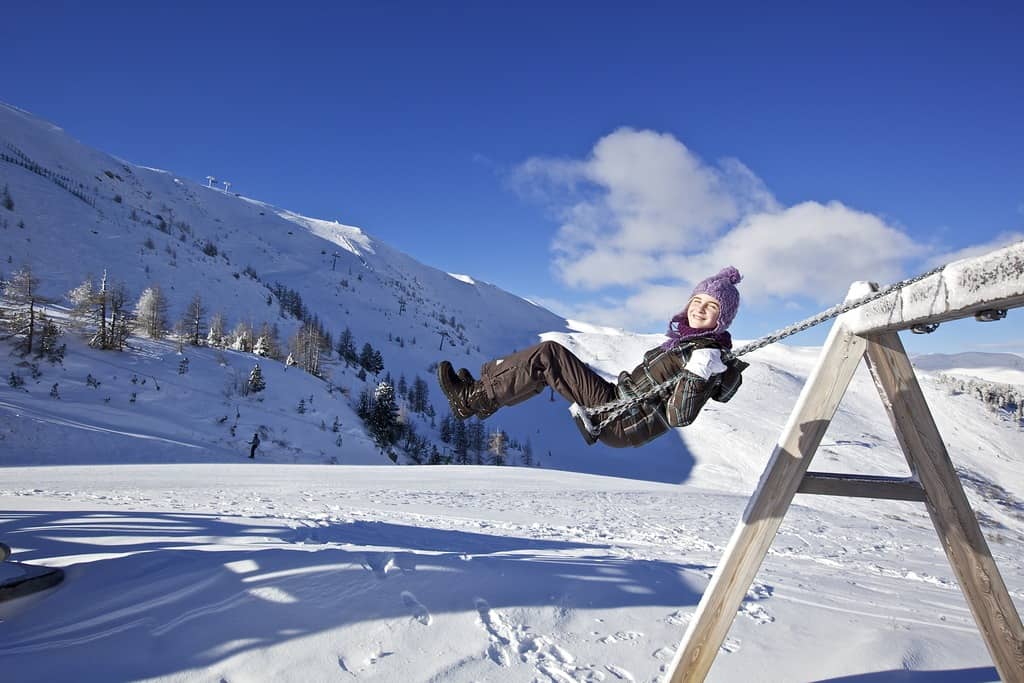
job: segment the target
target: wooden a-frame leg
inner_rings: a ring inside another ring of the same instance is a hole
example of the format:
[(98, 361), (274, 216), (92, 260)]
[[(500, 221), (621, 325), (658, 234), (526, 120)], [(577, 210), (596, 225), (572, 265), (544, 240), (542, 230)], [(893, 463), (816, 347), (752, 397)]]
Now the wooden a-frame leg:
[(996, 565), (930, 412), (913, 369), (897, 332), (890, 332), (868, 338), (866, 354), (870, 368), (912, 472), (916, 473), (925, 493), (927, 509), (970, 608), (1003, 681), (1024, 682), (1024, 628)]
[(704, 680), (743, 600), (763, 561), (821, 440), (863, 356), (866, 344), (864, 339), (849, 332), (841, 320), (833, 326), (816, 368), (808, 379), (758, 485), (702, 599), (664, 680), (674, 683)]

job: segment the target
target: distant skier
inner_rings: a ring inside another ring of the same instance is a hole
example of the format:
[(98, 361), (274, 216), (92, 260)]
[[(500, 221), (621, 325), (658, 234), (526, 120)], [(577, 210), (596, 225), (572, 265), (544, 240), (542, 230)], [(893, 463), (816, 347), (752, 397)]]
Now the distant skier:
[(254, 432), (252, 439), (249, 443), (251, 447), (250, 452), (249, 458), (254, 460), (256, 450), (260, 443), (258, 432)]
[[(439, 385), (448, 399), (453, 415), (462, 420), (475, 416), (483, 420), (502, 407), (515, 405), (539, 393), (549, 386), (573, 404), (571, 412), (588, 445), (599, 440), (611, 447), (641, 446), (672, 428), (691, 424), (709, 398), (727, 402), (738, 389), (742, 379), (740, 374), (747, 364), (728, 354), (733, 344), (728, 329), (738, 311), (740, 296), (735, 286), (742, 278), (737, 269), (728, 267), (698, 283), (684, 308), (669, 321), (668, 340), (645, 353), (642, 363), (631, 372), (620, 372), (617, 384), (608, 382), (562, 345), (549, 340), (482, 365), (478, 382), (465, 367), (456, 372), (450, 362), (442, 361), (438, 368)], [(593, 408), (619, 399), (631, 399), (677, 377), (675, 385), (665, 393), (637, 402), (595, 436), (592, 432), (593, 423), (581, 407)]]

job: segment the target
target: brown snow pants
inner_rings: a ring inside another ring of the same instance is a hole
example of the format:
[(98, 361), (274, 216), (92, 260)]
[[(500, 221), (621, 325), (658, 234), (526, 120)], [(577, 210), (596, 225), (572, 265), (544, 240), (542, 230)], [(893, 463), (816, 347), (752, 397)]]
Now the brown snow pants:
[[(551, 387), (569, 402), (591, 407), (603, 404), (618, 398), (615, 384), (604, 379), (566, 348), (556, 342), (545, 341), (503, 358), (487, 362), (481, 368), (480, 377), (489, 397), (502, 406), (511, 406), (522, 402), (542, 392), (545, 387)], [(622, 433), (621, 426), (614, 422), (602, 431), (598, 440), (612, 447), (630, 446)]]

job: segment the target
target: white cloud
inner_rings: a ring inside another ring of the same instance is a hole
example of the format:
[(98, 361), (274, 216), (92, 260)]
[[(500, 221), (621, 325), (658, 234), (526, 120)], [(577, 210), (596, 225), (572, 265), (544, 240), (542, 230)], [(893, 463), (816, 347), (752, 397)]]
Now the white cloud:
[(927, 247), (915, 243), (909, 236), (873, 215), (852, 209), (838, 202), (805, 202), (775, 213), (760, 213), (749, 216), (698, 257), (684, 261), (698, 266), (698, 272), (713, 272), (723, 264), (735, 265), (744, 275), (743, 300), (755, 305), (774, 299), (801, 297), (823, 304), (836, 303), (844, 298), (851, 283), (858, 280), (872, 280), (884, 284), (900, 279), (904, 261), (925, 255)]
[(1016, 232), (1005, 232), (998, 235), (991, 241), (980, 245), (975, 245), (955, 251), (940, 253), (930, 258), (927, 265), (930, 268), (960, 260), (980, 256), (1018, 242), (1024, 240), (1024, 233)]
[(517, 167), (511, 179), (520, 191), (547, 204), (560, 224), (551, 244), (555, 273), (569, 286), (593, 291), (616, 285), (629, 293), (574, 312), (574, 317), (604, 324), (634, 327), (664, 320), (682, 307), (693, 284), (727, 265), (736, 265), (745, 277), (740, 287), (745, 305), (785, 305), (795, 298), (824, 304), (841, 301), (852, 281), (868, 279), (884, 283), (899, 279), (908, 260), (925, 257), (931, 250), (879, 217), (836, 203), (805, 202), (791, 207), (781, 206), (762, 180), (737, 159), (726, 159), (712, 165), (703, 161), (672, 135), (623, 127), (600, 139), (585, 159), (532, 158)]
[(751, 174), (740, 164), (730, 164), (725, 172), (707, 165), (671, 135), (622, 128), (599, 140), (586, 160), (532, 158), (519, 166), (512, 177), (515, 187), (529, 196), (550, 202), (561, 225), (553, 241), (558, 274), (571, 286), (594, 288), (643, 280), (659, 253), (693, 249), (738, 218), (737, 194), (729, 185), (756, 185)]

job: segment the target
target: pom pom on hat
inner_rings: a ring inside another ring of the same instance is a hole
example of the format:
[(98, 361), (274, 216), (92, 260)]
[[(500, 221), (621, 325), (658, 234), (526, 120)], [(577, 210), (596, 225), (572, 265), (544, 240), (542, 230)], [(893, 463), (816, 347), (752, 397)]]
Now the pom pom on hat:
[(715, 279), (726, 279), (733, 284), (737, 284), (742, 280), (742, 276), (736, 268), (732, 266), (727, 266), (720, 271), (715, 277)]
[(691, 295), (691, 300), (695, 295), (703, 293), (714, 297), (720, 304), (719, 320), (715, 329), (716, 333), (724, 332), (731, 324), (738, 310), (740, 301), (739, 293), (735, 286), (743, 279), (738, 269), (732, 266), (727, 266), (714, 275), (699, 282)]

